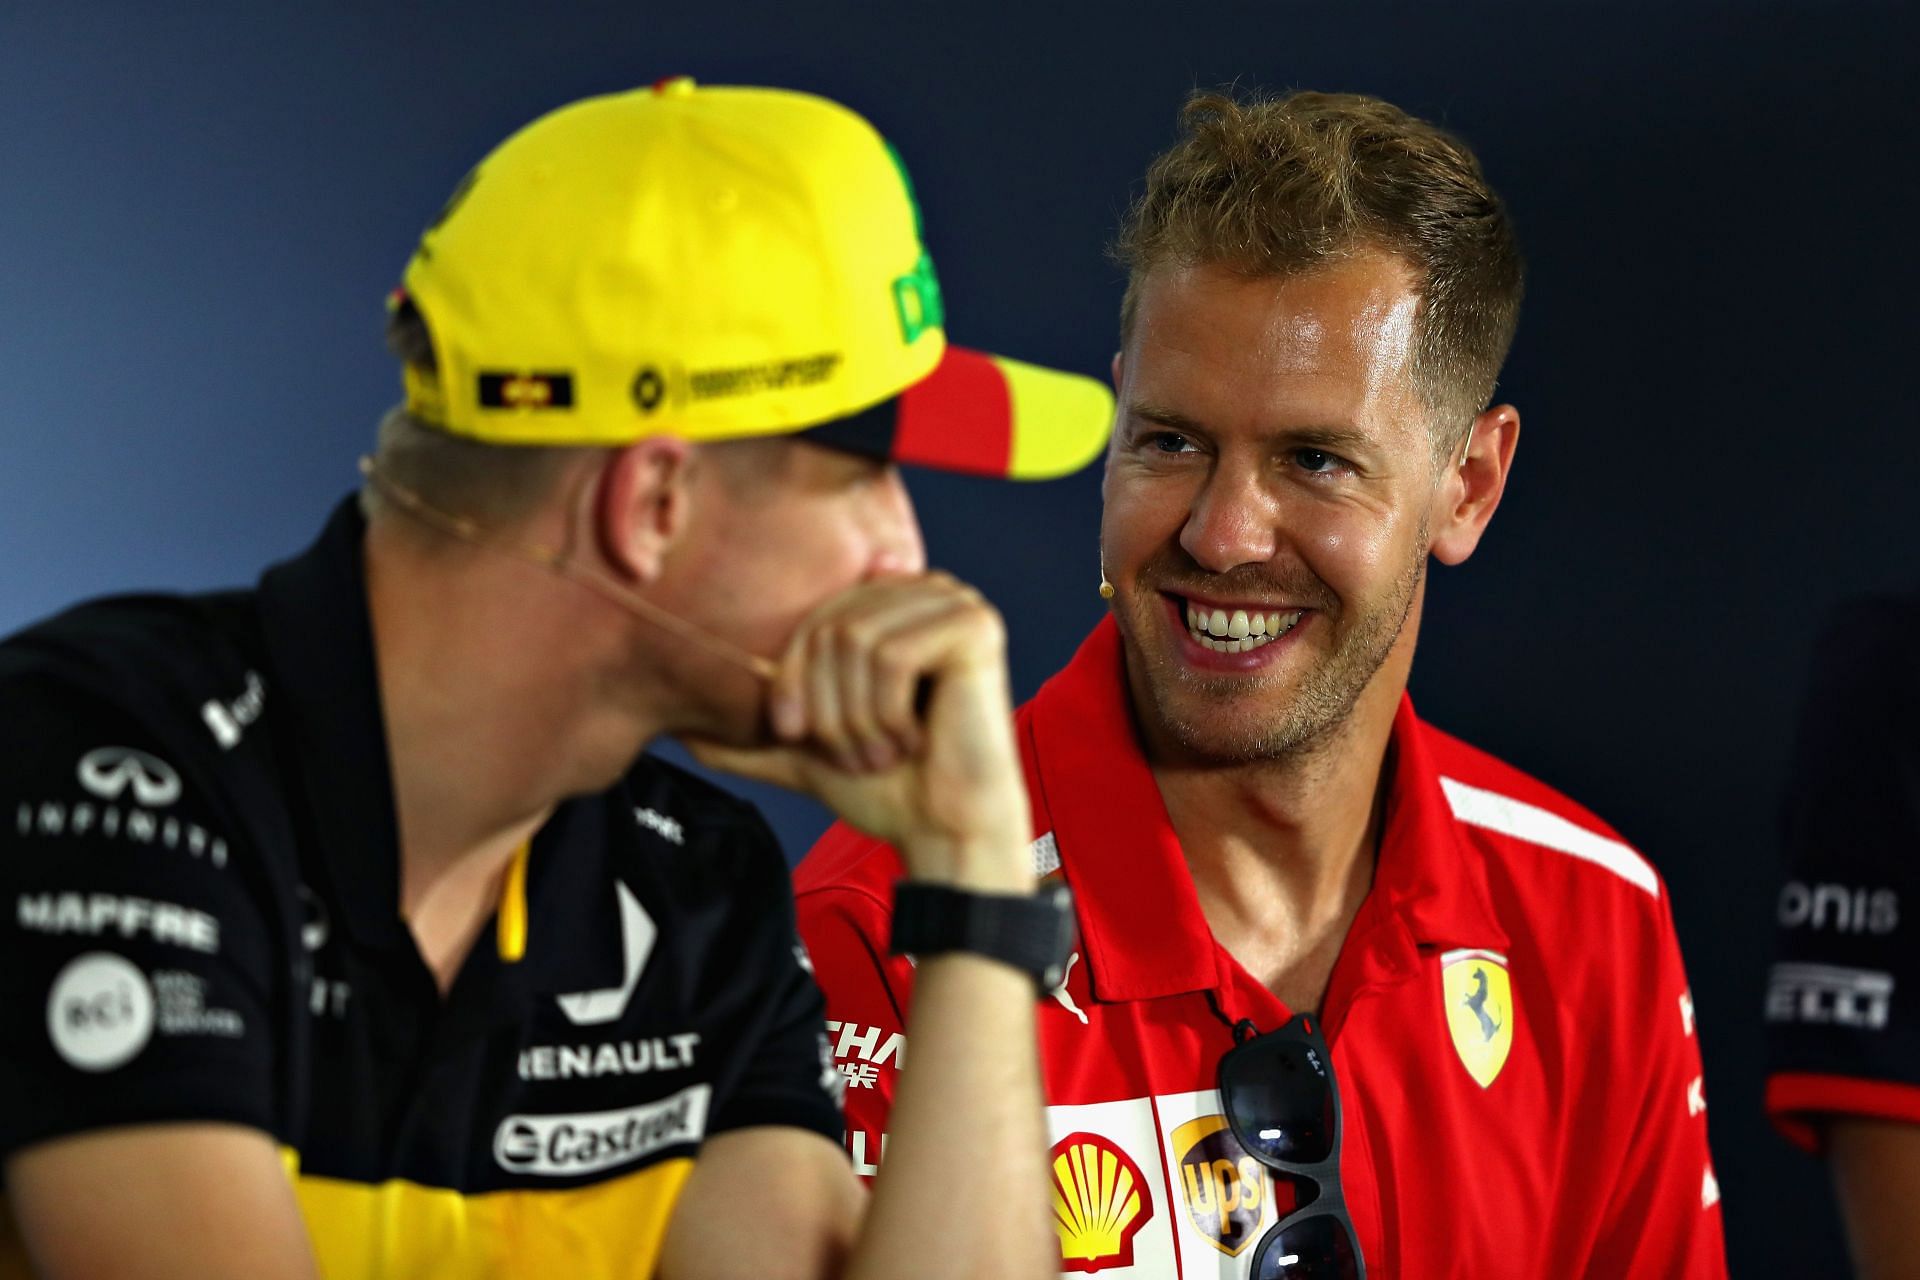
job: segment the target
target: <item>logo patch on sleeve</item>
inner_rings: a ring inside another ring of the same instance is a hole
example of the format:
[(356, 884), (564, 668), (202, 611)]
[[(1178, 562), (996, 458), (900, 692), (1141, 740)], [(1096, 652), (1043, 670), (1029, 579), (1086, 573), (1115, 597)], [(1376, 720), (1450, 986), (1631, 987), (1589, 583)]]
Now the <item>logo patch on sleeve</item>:
[(126, 1064), (143, 1050), (155, 1029), (155, 1003), (152, 988), (145, 974), (128, 960), (111, 952), (89, 952), (76, 957), (59, 972), (51, 987), (47, 1011), (48, 1034), (56, 1051), (68, 1064), (87, 1072), (107, 1072)]
[(1506, 957), (1485, 950), (1457, 950), (1441, 955), (1442, 993), (1447, 1021), (1456, 1052), (1467, 1071), (1482, 1088), (1488, 1088), (1499, 1075), (1512, 1047), (1515, 1015)]

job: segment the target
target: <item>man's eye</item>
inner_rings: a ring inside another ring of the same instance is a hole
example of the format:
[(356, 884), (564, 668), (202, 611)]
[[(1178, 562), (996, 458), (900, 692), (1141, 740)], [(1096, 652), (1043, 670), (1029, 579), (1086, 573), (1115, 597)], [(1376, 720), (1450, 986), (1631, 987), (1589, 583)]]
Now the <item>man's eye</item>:
[(1187, 438), (1175, 432), (1167, 431), (1160, 431), (1152, 434), (1149, 439), (1150, 446), (1158, 452), (1169, 454), (1176, 454), (1190, 451), (1193, 446)]
[(1330, 472), (1342, 465), (1338, 457), (1322, 450), (1307, 448), (1295, 450), (1294, 460), (1302, 469), (1311, 473), (1320, 474)]

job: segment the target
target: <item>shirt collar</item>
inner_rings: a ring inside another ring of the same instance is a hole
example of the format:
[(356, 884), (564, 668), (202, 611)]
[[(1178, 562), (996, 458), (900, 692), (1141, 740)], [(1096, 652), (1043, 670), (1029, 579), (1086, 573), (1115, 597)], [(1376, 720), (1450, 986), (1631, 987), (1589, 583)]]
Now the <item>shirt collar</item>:
[[(259, 590), (262, 624), (273, 670), (276, 745), (297, 781), (295, 819), (310, 838), (349, 933), (361, 946), (412, 947), (401, 912), (398, 832), (364, 571), (365, 522), (353, 497), (338, 505), (317, 542), (304, 553), (266, 571)], [(527, 929), (525, 958), (502, 967), (511, 979), (537, 992), (591, 984), (620, 966), (618, 908), (610, 889), (610, 840), (631, 837), (630, 824), (609, 823), (609, 801), (564, 803), (534, 837), (525, 884)], [(603, 917), (607, 927), (587, 930), (607, 946), (578, 944), (585, 922)], [(490, 926), (475, 944), (492, 950), (496, 940)], [(572, 937), (577, 945), (554, 945)]]
[(1392, 728), (1391, 771), (1379, 861), (1371, 894), (1387, 912), (1402, 920), (1420, 947), (1505, 949), (1509, 941), (1491, 906), (1485, 852), (1465, 834), (1441, 788), (1441, 777), (1433, 755), (1433, 730), (1417, 716), (1410, 696), (1403, 693)]
[[(1046, 683), (1027, 709), (1040, 827), (1054, 832), (1064, 874), (1074, 892), (1093, 993), (1105, 1001), (1140, 1000), (1214, 988), (1221, 984), (1213, 938), (1132, 719), (1118, 630), (1110, 616), (1098, 625), (1067, 666)], [(1439, 785), (1425, 727), (1404, 695), (1394, 721), (1384, 828), (1373, 887), (1346, 948), (1370, 946), (1376, 923), (1406, 930), (1416, 945), (1504, 947), (1507, 941), (1490, 908), (1482, 853), (1463, 838)]]
[(398, 838), (363, 566), (364, 520), (353, 497), (338, 505), (319, 539), (304, 553), (267, 571), (258, 589), (262, 624), (274, 671), (276, 739), (298, 779), (295, 820), (314, 837), (350, 934), (362, 945), (398, 945), (409, 940), (399, 910)]

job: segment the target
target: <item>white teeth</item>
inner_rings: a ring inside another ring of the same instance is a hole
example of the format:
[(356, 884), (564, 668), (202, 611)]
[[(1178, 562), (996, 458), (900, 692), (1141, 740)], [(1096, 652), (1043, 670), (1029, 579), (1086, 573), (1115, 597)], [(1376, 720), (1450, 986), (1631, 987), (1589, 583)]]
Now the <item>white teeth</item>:
[(1188, 603), (1186, 607), (1186, 621), (1191, 635), (1204, 647), (1222, 653), (1246, 652), (1269, 643), (1290, 631), (1302, 618), (1304, 610), (1284, 613), (1235, 610), (1230, 614), (1220, 609), (1203, 609)]

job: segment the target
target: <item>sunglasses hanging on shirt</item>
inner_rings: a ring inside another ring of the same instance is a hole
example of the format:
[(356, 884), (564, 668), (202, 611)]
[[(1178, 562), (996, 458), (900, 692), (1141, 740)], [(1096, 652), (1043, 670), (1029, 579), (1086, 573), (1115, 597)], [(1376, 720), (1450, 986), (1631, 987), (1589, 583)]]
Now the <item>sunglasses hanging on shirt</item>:
[(1251, 1261), (1250, 1280), (1365, 1280), (1366, 1268), (1340, 1184), (1341, 1109), (1330, 1053), (1314, 1016), (1301, 1013), (1273, 1032), (1261, 1034), (1250, 1020), (1234, 1024), (1235, 1046), (1222, 1057), (1218, 1070), (1218, 1086), (1229, 1127), (1243, 1149), (1268, 1169), (1314, 1187), (1313, 1199), (1280, 1220), (1260, 1239)]

